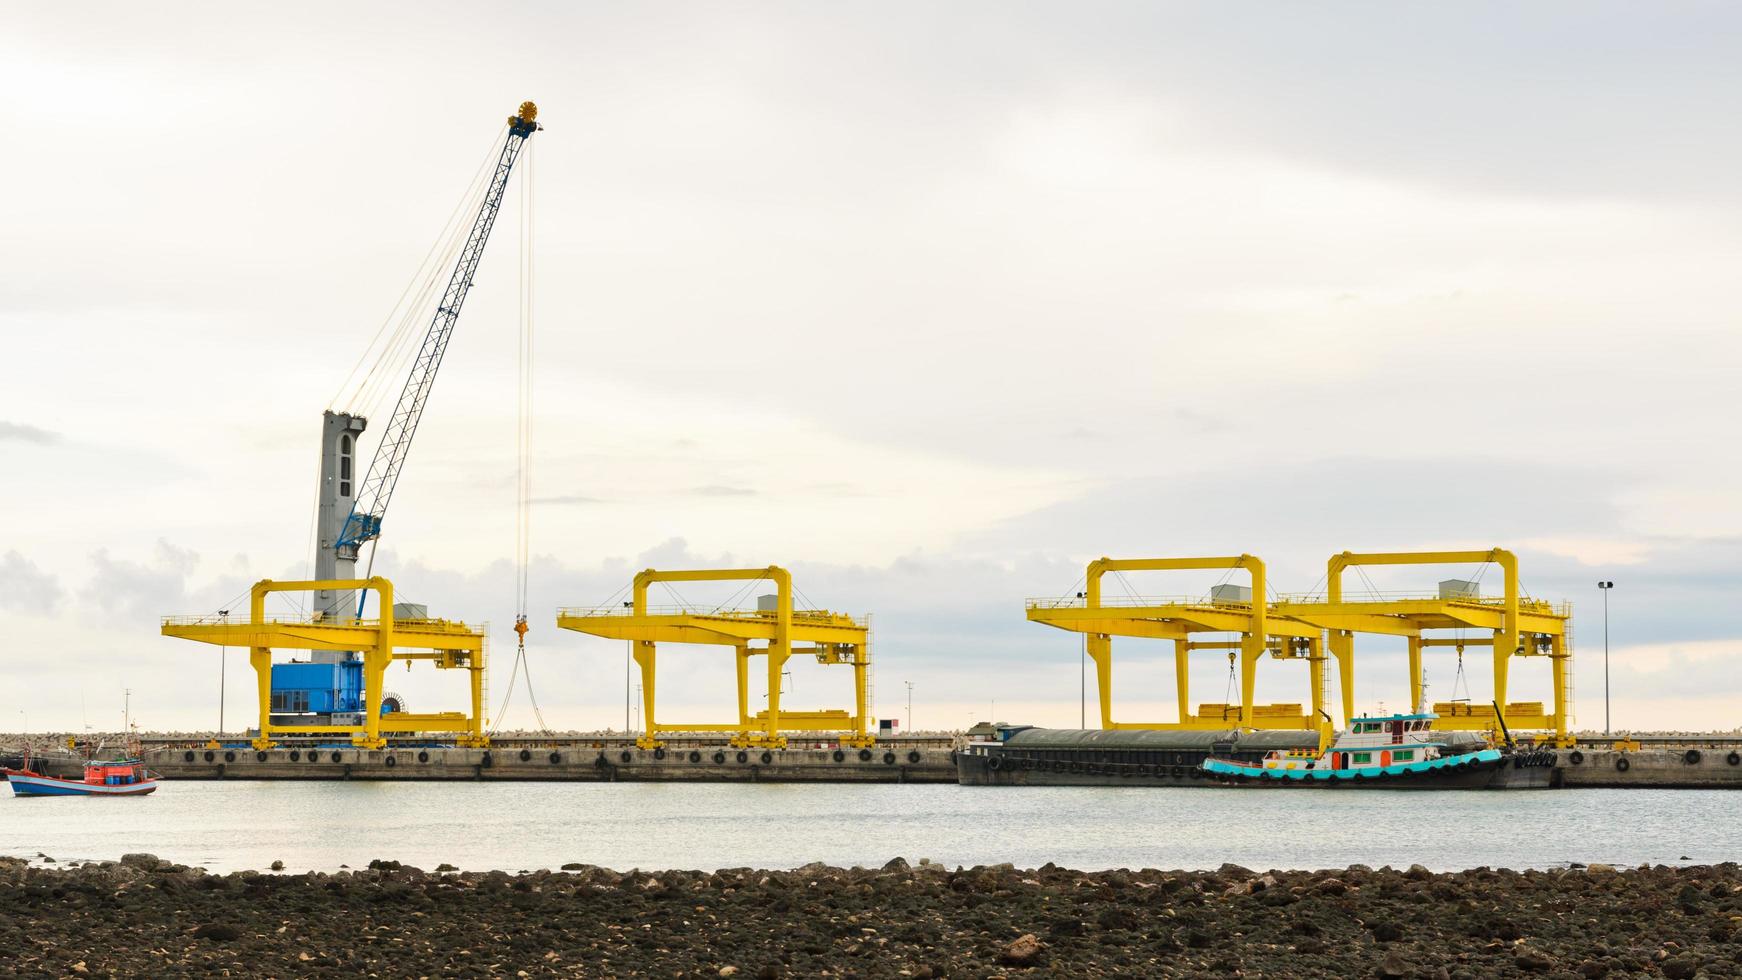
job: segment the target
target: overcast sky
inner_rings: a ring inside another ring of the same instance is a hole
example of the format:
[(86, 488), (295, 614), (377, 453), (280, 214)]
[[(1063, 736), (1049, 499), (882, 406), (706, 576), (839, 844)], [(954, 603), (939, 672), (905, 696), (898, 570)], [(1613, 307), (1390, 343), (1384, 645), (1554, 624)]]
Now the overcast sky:
[[(534, 98), (548, 129), (532, 139), (538, 342), (530, 657), (546, 719), (563, 726), (622, 725), (623, 647), (554, 629), (554, 607), (606, 602), (642, 566), (785, 563), (818, 605), (875, 614), (879, 715), (903, 716), (909, 679), (919, 728), (986, 719), (1076, 724), (1078, 638), (1023, 621), (1023, 598), (1071, 593), (1091, 557), (1258, 553), (1282, 592), (1319, 588), (1326, 557), (1341, 550), (1513, 547), (1530, 593), (1577, 605), (1577, 721), (1603, 725), (1601, 579), (1612, 579), (1612, 709), (1617, 727), (1742, 725), (1742, 457), (1736, 453), (1742, 132), (1742, 12), (1730, 4), (997, 4), (523, 5), (41, 5), (8, 9), (0, 35), (0, 260), (0, 728), (114, 727), (125, 687), (147, 726), (211, 726), (217, 715), (217, 650), (157, 636), (157, 616), (216, 610), (258, 578), (306, 575), (319, 420), (516, 104)], [(441, 615), (492, 622), (503, 667), (513, 618), (517, 204), (487, 252), (389, 516), (377, 569)], [(730, 658), (674, 649), (662, 686), (673, 718), (715, 720), (731, 713)], [(1168, 650), (1119, 642), (1120, 715), (1165, 718), (1172, 704)], [(1359, 706), (1406, 703), (1400, 647), (1374, 640), (1360, 667)], [(794, 673), (791, 706), (844, 706), (848, 678), (813, 665)], [(459, 707), (462, 679), (394, 673), (417, 711)], [(1305, 701), (1297, 667), (1264, 664), (1259, 700)], [(1132, 577), (1138, 592), (1203, 593), (1219, 574)], [(1209, 653), (1194, 668), (1195, 701), (1223, 700), (1227, 665)], [(236, 651), (228, 674), (230, 727), (248, 717), (252, 679)], [(1452, 568), (1373, 573), (1382, 588), (1429, 589)], [(1544, 662), (1516, 665), (1512, 699), (1547, 698)], [(1429, 655), (1430, 700), (1454, 695), (1454, 655)], [(1486, 701), (1487, 672), (1475, 668), (1468, 693)]]

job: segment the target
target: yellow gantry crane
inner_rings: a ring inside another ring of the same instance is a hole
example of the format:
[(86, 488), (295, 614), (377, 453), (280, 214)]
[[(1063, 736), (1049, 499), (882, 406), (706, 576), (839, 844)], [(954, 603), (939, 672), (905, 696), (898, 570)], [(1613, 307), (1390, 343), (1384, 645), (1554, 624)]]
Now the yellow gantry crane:
[[(623, 607), (574, 607), (558, 610), (558, 627), (633, 644), (633, 659), (641, 671), (645, 729), (638, 742), (641, 748), (660, 748), (660, 732), (733, 732), (736, 747), (785, 747), (785, 732), (837, 732), (842, 745), (864, 747), (876, 741), (868, 731), (867, 690), (871, 661), (867, 621), (827, 610), (794, 610), (792, 579), (786, 568), (772, 566), (748, 569), (644, 570), (634, 577), (632, 603)], [(673, 642), (729, 646), (736, 652), (738, 721), (734, 722), (660, 722), (656, 714), (656, 645)], [(788, 712), (781, 708), (781, 676), (787, 660), (794, 655), (814, 655), (819, 663), (850, 665), (854, 670), (855, 709)], [(734, 581), (774, 581), (777, 591), (770, 608), (751, 610), (650, 608), (647, 601), (648, 586), (656, 582)], [(768, 709), (751, 715), (748, 698), (749, 660), (755, 656), (767, 657)]]
[[(1094, 663), (1103, 729), (1220, 729), (1243, 727), (1322, 729), (1328, 720), (1325, 702), (1325, 657), (1321, 630), (1272, 612), (1265, 598), (1267, 587), (1265, 564), (1255, 556), (1247, 554), (1233, 557), (1125, 559), (1100, 558), (1087, 565), (1085, 593), (1074, 599), (1030, 599), (1027, 604), (1027, 619), (1084, 635), (1087, 653)], [(1113, 683), (1111, 649), (1114, 636), (1173, 640), (1179, 720), (1173, 722), (1114, 722), (1112, 711)], [(1250, 575), (1250, 588), (1218, 587), (1209, 597), (1106, 599), (1101, 581), (1108, 572), (1197, 570), (1242, 569)], [(1189, 708), (1188, 659), (1192, 650), (1230, 650), (1230, 657), (1238, 656), (1241, 679), (1239, 705), (1205, 704), (1194, 715)], [(1258, 661), (1267, 653), (1279, 659), (1302, 660), (1309, 666), (1310, 712), (1303, 712), (1301, 703), (1258, 705), (1253, 702)], [(1239, 633), (1236, 641), (1193, 640), (1195, 633)]]
[[(1328, 730), (1327, 659), (1337, 660), (1344, 725), (1354, 716), (1356, 633), (1406, 637), (1412, 711), (1423, 709), (1422, 651), (1427, 648), (1487, 646), (1492, 650), (1494, 702), (1503, 709), (1457, 701), (1435, 702), (1435, 729), (1487, 731), (1503, 723), (1512, 730), (1552, 730), (1562, 745), (1570, 740), (1570, 607), (1522, 595), (1516, 556), (1497, 548), (1483, 551), (1338, 554), (1329, 559), (1325, 596), (1286, 596), (1268, 603), (1265, 563), (1251, 555), (1212, 558), (1098, 559), (1088, 565), (1085, 591), (1076, 598), (1028, 600), (1027, 619), (1085, 635), (1086, 653), (1095, 663), (1102, 729), (1217, 729), (1230, 727)], [(1172, 722), (1114, 722), (1111, 641), (1116, 636), (1173, 640), (1179, 720)], [(1344, 595), (1343, 572), (1359, 566), (1489, 563), (1499, 565), (1505, 578), (1501, 598), (1483, 598), (1473, 582), (1445, 580), (1437, 595), (1379, 595), (1355, 600)], [(1220, 586), (1208, 597), (1107, 599), (1101, 581), (1108, 572), (1244, 568), (1252, 579), (1249, 591)], [(1191, 712), (1187, 675), (1190, 652), (1226, 648), (1240, 665), (1240, 705), (1205, 704)], [(1311, 691), (1309, 713), (1296, 704), (1254, 704), (1257, 663), (1266, 653), (1275, 658), (1307, 661)], [(1507, 701), (1511, 657), (1546, 657), (1551, 665), (1554, 705)], [(1198, 641), (1191, 637), (1204, 632), (1238, 632), (1236, 641)]]
[[(236, 623), (217, 617), (165, 617), (161, 624), (161, 634), (223, 646), (248, 648), (258, 684), (258, 734), (251, 744), (260, 751), (274, 747), (273, 735), (346, 734), (359, 748), (384, 748), (386, 733), (456, 733), (459, 746), (485, 747), (483, 684), (486, 661), (484, 629), (439, 619), (408, 619), (395, 617), (392, 582), (380, 576), (367, 579), (258, 582), (251, 589), (250, 620)], [(362, 689), (356, 711), (335, 711), (331, 705), (324, 714), (361, 714), (356, 724), (273, 724), (272, 650), (276, 649), (325, 650), (355, 650), (363, 652)], [(385, 671), (392, 662), (426, 660), (443, 669), (464, 669), (470, 672), (471, 712), (410, 713), (381, 711)], [(319, 615), (307, 620), (266, 616), (265, 597), (274, 592), (371, 589), (379, 594), (381, 617), (374, 620)]]
[[(1408, 668), (1412, 711), (1423, 708), (1421, 651), (1428, 647), (1491, 647), (1494, 702), (1504, 707), (1498, 719), (1494, 706), (1452, 701), (1433, 704), (1434, 728), (1448, 730), (1489, 730), (1501, 720), (1512, 730), (1553, 730), (1561, 743), (1569, 740), (1570, 606), (1522, 596), (1517, 559), (1509, 550), (1495, 548), (1485, 551), (1461, 551), (1359, 554), (1344, 552), (1329, 558), (1324, 599), (1316, 597), (1285, 597), (1273, 607), (1277, 614), (1329, 631), (1330, 648), (1338, 661), (1345, 723), (1351, 718), (1354, 698), (1354, 638), (1357, 633), (1406, 637), (1408, 645)], [(1348, 599), (1343, 586), (1344, 571), (1361, 566), (1491, 563), (1503, 570), (1503, 596), (1483, 598), (1472, 581), (1445, 580), (1436, 595), (1377, 595), (1364, 599)], [(1550, 661), (1554, 703), (1550, 712), (1539, 702), (1507, 702), (1511, 657), (1544, 656)], [(1463, 636), (1464, 629), (1487, 635)]]

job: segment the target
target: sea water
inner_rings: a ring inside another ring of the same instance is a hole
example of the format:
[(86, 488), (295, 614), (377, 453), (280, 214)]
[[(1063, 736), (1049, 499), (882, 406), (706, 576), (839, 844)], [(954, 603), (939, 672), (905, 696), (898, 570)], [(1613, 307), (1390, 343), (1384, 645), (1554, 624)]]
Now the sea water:
[(279, 859), (292, 871), (362, 868), (372, 859), (394, 859), (429, 870), (444, 862), (466, 870), (530, 870), (577, 862), (619, 869), (793, 868), (810, 862), (875, 867), (897, 856), (955, 866), (1008, 862), (1024, 867), (1204, 869), (1231, 863), (1262, 870), (1422, 864), (1436, 871), (1486, 866), (1524, 869), (1600, 862), (1620, 865), (1710, 863), (1742, 859), (1742, 823), (1733, 816), (1741, 795), (1723, 790), (1336, 791), (1129, 787), (988, 788), (947, 785), (858, 784), (173, 781), (144, 798), (0, 798), (0, 855), (108, 861), (133, 851), (218, 871), (265, 868)]

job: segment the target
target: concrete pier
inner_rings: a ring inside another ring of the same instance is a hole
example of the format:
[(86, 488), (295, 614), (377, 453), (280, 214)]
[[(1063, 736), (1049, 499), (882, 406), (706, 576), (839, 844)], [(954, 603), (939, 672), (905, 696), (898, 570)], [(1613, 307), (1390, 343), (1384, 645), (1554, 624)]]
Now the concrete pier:
[(866, 749), (736, 749), (721, 745), (674, 746), (663, 750), (646, 750), (623, 744), (605, 747), (513, 746), (473, 749), (436, 747), (369, 750), (343, 747), (281, 748), (264, 751), (242, 748), (152, 748), (143, 753), (147, 767), (172, 780), (205, 779), (521, 780), (609, 782), (624, 781), (955, 783), (958, 777), (949, 747), (890, 744)]

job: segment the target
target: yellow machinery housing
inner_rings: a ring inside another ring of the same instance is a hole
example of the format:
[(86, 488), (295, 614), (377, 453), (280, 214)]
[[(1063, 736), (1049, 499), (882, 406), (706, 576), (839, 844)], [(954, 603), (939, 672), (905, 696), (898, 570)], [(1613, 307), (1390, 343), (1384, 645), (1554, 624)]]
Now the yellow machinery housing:
[[(875, 738), (868, 733), (867, 692), (870, 655), (868, 624), (849, 615), (822, 610), (794, 610), (790, 572), (778, 566), (751, 569), (645, 570), (635, 575), (631, 607), (567, 608), (559, 610), (557, 626), (599, 637), (630, 641), (641, 674), (645, 731), (637, 743), (643, 748), (660, 748), (660, 732), (734, 732), (734, 746), (785, 747), (784, 732), (836, 732), (842, 745), (870, 746)], [(657, 644), (666, 642), (731, 646), (736, 653), (738, 718), (736, 722), (675, 723), (656, 720), (656, 668)], [(854, 674), (855, 706), (851, 714), (843, 710), (796, 712), (781, 709), (781, 674), (789, 657), (800, 654), (814, 655), (819, 663), (851, 665)], [(649, 609), (647, 587), (654, 582), (751, 581), (771, 579), (777, 587), (775, 610), (737, 610)], [(749, 659), (754, 656), (767, 657), (768, 709), (753, 716), (749, 712), (748, 689)]]
[[(378, 749), (386, 745), (385, 733), (456, 733), (459, 746), (484, 747), (490, 743), (484, 731), (485, 634), (482, 628), (438, 619), (396, 620), (393, 614), (393, 584), (384, 577), (363, 580), (261, 581), (252, 587), (250, 618), (248, 622), (230, 622), (213, 618), (165, 617), (161, 634), (229, 647), (248, 648), (258, 684), (259, 733), (252, 744), (262, 750), (273, 747), (272, 735), (349, 734), (355, 746)], [(363, 652), (364, 719), (362, 725), (273, 725), (270, 718), (272, 653), (273, 649), (358, 650)], [(471, 713), (452, 712), (380, 714), (385, 670), (394, 661), (430, 660), (437, 668), (470, 670)], [(335, 619), (288, 620), (265, 615), (265, 598), (269, 593), (361, 589), (377, 590), (381, 612), (379, 620)]]
[[(1497, 548), (1486, 551), (1355, 554), (1346, 551), (1328, 560), (1326, 597), (1286, 598), (1274, 606), (1275, 613), (1329, 632), (1330, 649), (1338, 661), (1345, 725), (1351, 717), (1354, 700), (1354, 635), (1361, 633), (1406, 637), (1408, 644), (1408, 669), (1412, 710), (1422, 706), (1421, 650), (1428, 647), (1490, 646), (1492, 653), (1494, 702), (1502, 706), (1505, 725), (1512, 730), (1553, 730), (1559, 743), (1569, 742), (1570, 607), (1522, 596), (1517, 559), (1511, 552)], [(1362, 601), (1345, 598), (1342, 574), (1352, 566), (1462, 564), (1477, 562), (1497, 564), (1505, 574), (1501, 598), (1483, 598), (1473, 592), (1458, 594), (1377, 596)], [(1512, 657), (1547, 656), (1551, 665), (1554, 705), (1549, 713), (1540, 702), (1507, 702), (1509, 667)], [(1438, 730), (1490, 730), (1498, 726), (1494, 707), (1454, 701), (1432, 704)], [(1467, 630), (1486, 632), (1488, 636), (1427, 636), (1430, 631)]]
[[(1085, 592), (1077, 599), (1030, 599), (1027, 604), (1027, 619), (1065, 630), (1086, 634), (1086, 651), (1095, 666), (1103, 729), (1222, 729), (1234, 727), (1324, 730), (1327, 722), (1325, 654), (1320, 629), (1274, 614), (1265, 600), (1267, 586), (1264, 562), (1250, 554), (1231, 557), (1116, 560), (1104, 557), (1087, 565)], [(1113, 688), (1111, 642), (1114, 636), (1173, 640), (1179, 720), (1174, 722), (1114, 722), (1112, 711)], [(1251, 600), (1243, 601), (1213, 598), (1105, 600), (1101, 580), (1107, 572), (1245, 568), (1251, 579)], [(1237, 650), (1241, 677), (1241, 705), (1201, 705), (1197, 715), (1190, 711), (1187, 657), (1192, 650)], [(1304, 714), (1297, 704), (1255, 705), (1253, 701), (1258, 660), (1267, 653), (1276, 658), (1307, 662), (1310, 682), (1310, 711)], [(1237, 641), (1194, 641), (1194, 633), (1240, 633)]]

